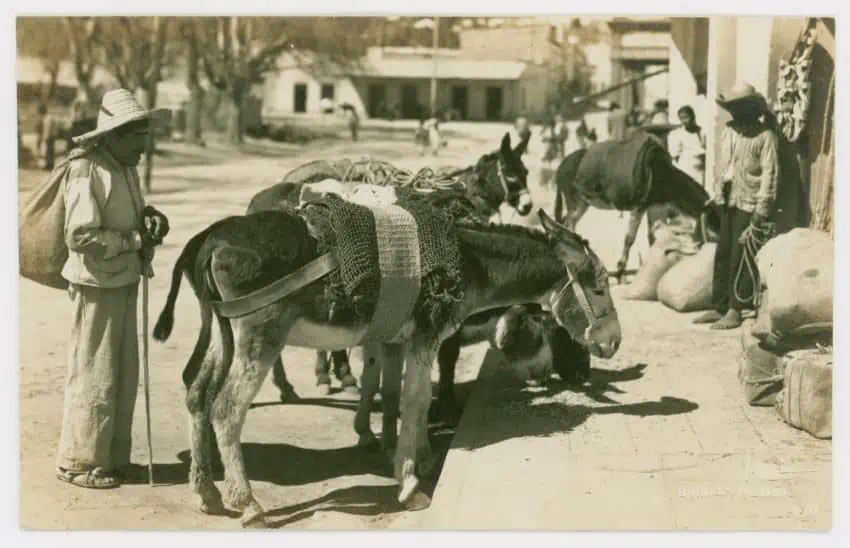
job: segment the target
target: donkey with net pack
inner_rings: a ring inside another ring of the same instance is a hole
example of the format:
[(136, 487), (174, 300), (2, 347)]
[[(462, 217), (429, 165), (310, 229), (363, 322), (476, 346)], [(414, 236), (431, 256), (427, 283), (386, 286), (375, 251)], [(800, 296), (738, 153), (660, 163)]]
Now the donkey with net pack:
[[(459, 170), (434, 171), (426, 168), (413, 175), (383, 162), (353, 162), (346, 160), (334, 163), (315, 161), (298, 167), (287, 174), (281, 182), (256, 194), (250, 202), (247, 213), (274, 210), (292, 211), (298, 207), (304, 186), (329, 180), (340, 181), (344, 184), (365, 182), (427, 192), (435, 190), (445, 191), (427, 197), (431, 203), (450, 212), (454, 218), (466, 218), (485, 222), (499, 211), (501, 204), (507, 204), (525, 217), (533, 207), (527, 185), (527, 170), (521, 158), (528, 144), (527, 138), (511, 149), (510, 134), (504, 134), (499, 150), (483, 155), (475, 165)], [(342, 350), (329, 353), (323, 351), (317, 352), (315, 371), (320, 394), (329, 394), (331, 390), (331, 365), (344, 390), (357, 393), (357, 382), (351, 372), (348, 354)], [(272, 377), (284, 402), (297, 399), (294, 389), (288, 381), (281, 360), (274, 364)], [(441, 389), (442, 401), (448, 402), (442, 407), (448, 410), (456, 409), (453, 396)], [(453, 372), (457, 357), (453, 360), (442, 358), (442, 369)], [(459, 340), (456, 336), (449, 344), (451, 348), (441, 354), (450, 357), (455, 346), (459, 346)], [(453, 374), (447, 372), (446, 379), (454, 379)]]
[[(361, 345), (384, 369), (404, 370), (401, 409), (402, 426), (394, 458), (395, 475), (400, 487), (398, 500), (410, 510), (428, 507), (430, 500), (419, 488), (419, 478), (434, 471), (427, 426), (427, 413), (431, 398), (430, 369), (440, 343), (458, 329), (463, 318), (487, 310), (521, 304), (540, 304), (577, 340), (602, 358), (615, 355), (621, 340), (620, 324), (608, 287), (608, 273), (587, 242), (540, 212), (543, 231), (523, 227), (460, 223), (423, 201), (371, 208), (329, 195), (307, 204), (300, 213), (270, 211), (223, 219), (190, 239), (174, 269), (169, 300), (176, 295), (185, 271), (200, 302), (202, 323), (196, 347), (183, 373), (192, 425), (190, 483), (205, 513), (224, 513), (224, 502), (242, 514), (243, 526), (264, 526), (264, 510), (252, 494), (239, 441), (247, 411), (269, 369), (286, 345), (336, 351)], [(214, 434), (225, 471), (224, 499), (212, 480), (211, 457)], [(164, 309), (156, 328), (166, 338), (173, 326), (173, 310)], [(353, 311), (347, 320), (328, 318), (332, 304)]]

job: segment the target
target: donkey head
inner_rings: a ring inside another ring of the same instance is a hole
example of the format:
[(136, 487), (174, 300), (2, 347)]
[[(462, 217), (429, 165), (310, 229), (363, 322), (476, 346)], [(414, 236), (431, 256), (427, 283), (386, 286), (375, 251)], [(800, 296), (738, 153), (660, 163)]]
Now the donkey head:
[(590, 248), (588, 242), (554, 221), (541, 209), (539, 214), (542, 226), (553, 242), (555, 252), (567, 270), (566, 275), (561, 286), (550, 291), (543, 305), (550, 310), (558, 324), (567, 330), (573, 339), (589, 349), (595, 356), (609, 359), (617, 352), (622, 338), (621, 330), (616, 309), (610, 293), (608, 272), (599, 258)]
[(490, 153), (480, 158), (474, 169), (474, 178), (469, 189), (471, 198), (480, 205), (482, 209), (487, 208), (491, 214), (497, 212), (502, 203), (507, 203), (523, 216), (527, 215), (531, 210), (533, 205), (529, 193), (527, 183), (528, 169), (524, 166), (521, 157), (527, 146), (528, 139), (523, 140), (515, 149), (511, 149), (510, 133), (506, 133), (497, 152)]
[(506, 310), (500, 317), (496, 325), (493, 340), (494, 346), (502, 351), (513, 369), (521, 376), (534, 381), (545, 382), (553, 373), (557, 373), (564, 382), (571, 384), (581, 384), (590, 378), (590, 361), (588, 351), (575, 341), (563, 327), (559, 326), (551, 313), (543, 310), (537, 305), (514, 305)]

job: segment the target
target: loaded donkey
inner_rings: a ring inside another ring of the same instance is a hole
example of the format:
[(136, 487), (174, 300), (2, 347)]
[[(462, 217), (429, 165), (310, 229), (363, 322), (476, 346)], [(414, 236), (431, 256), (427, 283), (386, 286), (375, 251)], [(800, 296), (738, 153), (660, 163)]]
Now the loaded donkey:
[[(212, 433), (218, 445), (225, 471), (224, 502), (241, 513), (244, 526), (264, 526), (264, 510), (251, 492), (239, 440), (247, 411), (266, 375), (286, 345), (334, 351), (359, 346), (375, 359), (368, 367), (396, 371), (399, 378), (405, 362), (401, 407), (402, 426), (394, 459), (395, 475), (400, 487), (398, 501), (411, 510), (427, 507), (430, 501), (419, 489), (419, 478), (433, 470), (427, 428), (427, 414), (431, 396), (430, 370), (440, 344), (457, 330), (461, 320), (480, 312), (520, 304), (538, 305), (550, 312), (558, 324), (595, 355), (608, 359), (616, 353), (621, 340), (620, 324), (608, 287), (608, 273), (586, 241), (540, 212), (543, 231), (514, 226), (453, 223), (441, 211), (419, 207), (415, 217), (421, 241), (445, 252), (443, 263), (423, 252), (420, 265), (443, 265), (423, 274), (414, 299), (408, 299), (404, 319), (393, 327), (394, 335), (375, 338), (374, 325), (382, 320), (374, 307), (345, 321), (329, 319), (335, 277), (362, 247), (338, 244), (328, 249), (317, 220), (323, 210), (341, 211), (354, 206), (332, 195), (298, 215), (287, 211), (270, 211), (220, 220), (191, 239), (175, 265), (169, 299), (176, 296), (185, 270), (200, 302), (202, 324), (197, 343), (182, 375), (187, 391), (186, 404), (192, 418), (190, 483), (205, 513), (223, 513), (223, 497), (211, 479)], [(156, 326), (161, 339), (167, 337), (173, 327), (173, 309), (165, 308)], [(352, 238), (352, 231), (339, 214), (334, 229), (336, 238)], [(287, 288), (286, 295), (266, 293), (270, 286)], [(416, 208), (405, 206), (410, 216)]]

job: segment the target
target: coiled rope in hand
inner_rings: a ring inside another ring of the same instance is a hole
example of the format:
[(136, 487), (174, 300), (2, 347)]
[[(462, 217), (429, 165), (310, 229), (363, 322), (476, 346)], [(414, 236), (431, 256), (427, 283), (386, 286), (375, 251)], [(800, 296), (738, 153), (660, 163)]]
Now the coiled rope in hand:
[[(759, 251), (775, 233), (776, 225), (771, 222), (762, 222), (758, 226), (750, 224), (741, 235), (744, 240), (743, 247), (743, 256), (734, 279), (733, 288), (736, 299), (741, 303), (751, 303), (756, 310), (760, 306), (761, 292), (760, 276), (757, 267), (756, 258)], [(743, 298), (739, 290), (745, 267), (752, 282), (752, 292), (747, 298)]]

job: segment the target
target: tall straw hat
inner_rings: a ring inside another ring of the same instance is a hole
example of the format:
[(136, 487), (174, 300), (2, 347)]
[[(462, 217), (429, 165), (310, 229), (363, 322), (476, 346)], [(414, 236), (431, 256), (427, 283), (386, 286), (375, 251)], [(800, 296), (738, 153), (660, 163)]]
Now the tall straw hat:
[(766, 106), (766, 102), (763, 96), (750, 83), (741, 81), (737, 83), (729, 90), (725, 93), (718, 95), (716, 101), (721, 107), (725, 108), (732, 104), (746, 101), (750, 101), (757, 104), (762, 107)]
[(79, 144), (91, 141), (126, 124), (140, 120), (154, 119), (164, 112), (163, 109), (146, 110), (139, 103), (131, 92), (125, 89), (115, 89), (104, 94), (98, 114), (96, 129), (73, 138), (74, 143)]

